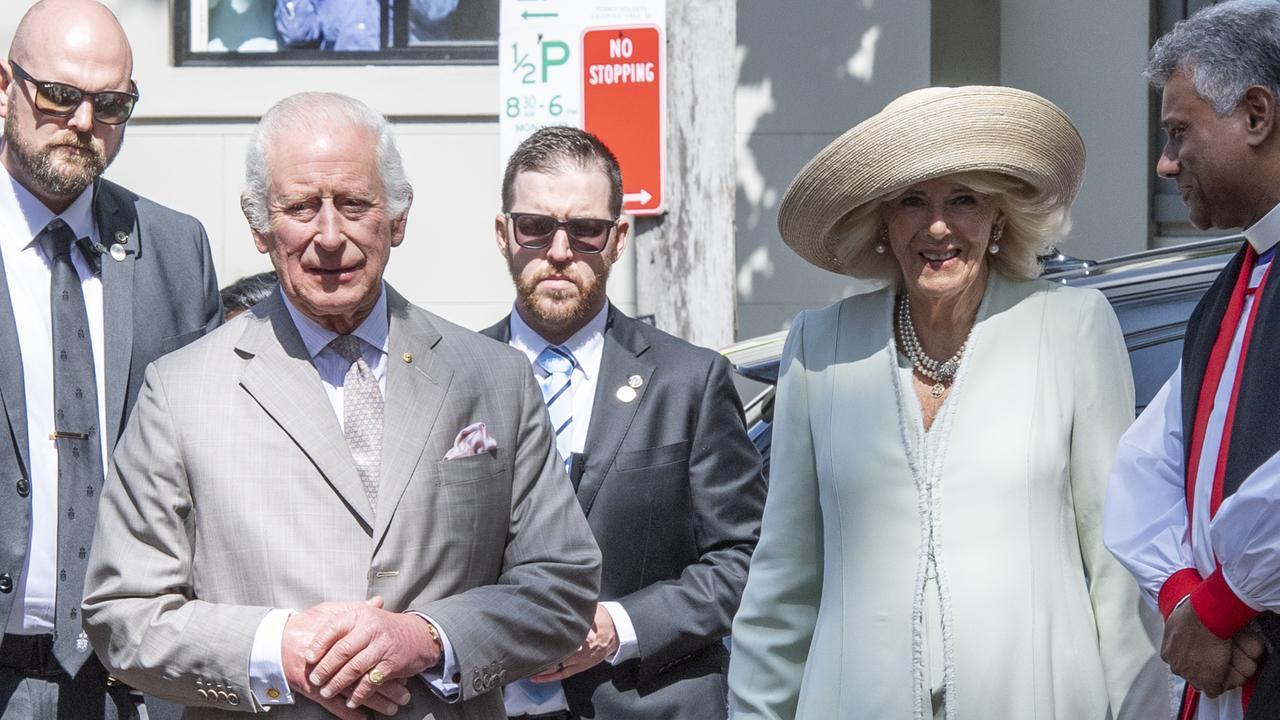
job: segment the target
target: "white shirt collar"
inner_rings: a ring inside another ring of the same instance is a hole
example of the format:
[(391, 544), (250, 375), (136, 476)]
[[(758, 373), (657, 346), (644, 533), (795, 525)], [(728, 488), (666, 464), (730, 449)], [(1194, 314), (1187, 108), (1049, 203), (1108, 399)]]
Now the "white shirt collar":
[(1243, 231), (1248, 242), (1253, 246), (1256, 253), (1263, 254), (1275, 246), (1280, 240), (1280, 204), (1278, 204), (1259, 220)]
[[(389, 323), (386, 300), (385, 283), (376, 304), (362, 323), (351, 333), (369, 345), (379, 350), (385, 354), (388, 349)], [(322, 326), (298, 310), (280, 288), (281, 295), (288, 311), (311, 358), (314, 359), (338, 334)]]
[[(602, 360), (603, 346), (603, 336), (607, 320), (609, 305), (608, 300), (597, 314), (560, 346), (566, 349), (573, 355), (585, 377), (589, 379), (595, 376), (599, 369)], [(523, 319), (517, 309), (513, 307), (510, 317), (510, 345), (525, 352), (532, 362), (550, 343), (531, 328)]]
[(61, 213), (55, 214), (18, 181), (9, 174), (4, 166), (0, 163), (0, 222), (4, 222), (6, 231), (0, 239), (4, 242), (21, 242), (23, 250), (30, 245), (50, 221), (59, 216), (72, 230), (78, 238), (94, 238), (93, 201), (94, 185), (90, 185)]

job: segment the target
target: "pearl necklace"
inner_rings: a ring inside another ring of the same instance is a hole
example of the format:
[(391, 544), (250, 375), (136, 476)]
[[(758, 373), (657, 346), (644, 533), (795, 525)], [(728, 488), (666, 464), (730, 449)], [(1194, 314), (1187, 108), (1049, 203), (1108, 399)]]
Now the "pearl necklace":
[(943, 361), (939, 361), (927, 355), (920, 343), (912, 320), (909, 296), (904, 292), (900, 295), (897, 305), (897, 332), (902, 341), (902, 350), (911, 362), (915, 370), (934, 382), (931, 391), (932, 397), (939, 398), (953, 381), (958, 370), (962, 356), (967, 345), (967, 338), (955, 354)]

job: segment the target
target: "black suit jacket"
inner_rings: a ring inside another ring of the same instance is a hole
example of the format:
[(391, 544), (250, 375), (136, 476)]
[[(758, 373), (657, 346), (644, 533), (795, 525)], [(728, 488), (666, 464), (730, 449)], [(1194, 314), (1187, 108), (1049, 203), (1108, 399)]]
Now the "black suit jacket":
[[(103, 246), (123, 245), (125, 252), (101, 256), (101, 279), (103, 284), (105, 397), (100, 399), (105, 407), (108, 452), (115, 446), (142, 383), (144, 367), (156, 358), (199, 337), (221, 323), (221, 309), (208, 240), (199, 221), (152, 202), (106, 180), (98, 180), (94, 201), (94, 218)], [(7, 622), (27, 556), (31, 517), (30, 493), (23, 491), (31, 481), (22, 355), (3, 265), (0, 260), (0, 356), (7, 360), (6, 372), (0, 374), (0, 536), (0, 623)], [(50, 362), (49, 358), (26, 358), (25, 362)]]
[[(602, 552), (601, 600), (619, 601), (635, 626), (640, 657), (614, 667), (604, 663), (563, 683), (574, 716), (587, 718), (725, 718), (727, 653), (724, 643), (745, 584), (749, 562), (757, 540), (766, 489), (758, 453), (746, 435), (741, 404), (733, 386), (729, 363), (719, 354), (693, 345), (629, 317), (610, 305), (604, 337), (604, 347), (585, 450), (585, 465), (576, 494)], [(510, 337), (509, 317), (482, 332), (505, 343)], [(634, 376), (640, 379), (633, 402), (618, 398), (618, 388), (635, 385)]]

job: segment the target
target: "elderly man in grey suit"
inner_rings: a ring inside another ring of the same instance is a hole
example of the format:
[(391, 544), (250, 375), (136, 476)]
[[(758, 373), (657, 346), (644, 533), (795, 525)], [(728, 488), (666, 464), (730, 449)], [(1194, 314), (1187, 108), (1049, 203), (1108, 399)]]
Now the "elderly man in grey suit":
[(259, 250), (270, 255), (282, 292), (149, 368), (134, 414), (113, 458), (86, 582), (85, 625), (107, 668), (126, 683), (188, 705), (187, 718), (215, 718), (268, 709), (278, 718), (365, 717), (365, 707), (404, 719), (501, 718), (500, 683), (534, 673), (568, 653), (585, 633), (598, 589), (599, 555), (559, 460), (542, 398), (522, 355), (412, 305), (382, 280), (390, 251), (402, 241), (412, 194), (387, 122), (356, 99), (310, 92), (282, 100), (263, 117), (250, 142), (242, 204)]
[(765, 495), (760, 456), (748, 438), (727, 360), (625, 315), (608, 302), (605, 291), (610, 270), (625, 248), (630, 224), (620, 214), (623, 195), (619, 167), (612, 153), (594, 136), (574, 127), (547, 127), (526, 138), (509, 159), (502, 186), (502, 213), (495, 217), (495, 238), (517, 288), (514, 312), (484, 332), (521, 350), (540, 380), (561, 453), (571, 471), (578, 498), (602, 552), (601, 596), (592, 627), (579, 649), (552, 669), (505, 689), (508, 716), (527, 719), (596, 718), (619, 720), (725, 718), (727, 653), (723, 641), (738, 606), (758, 533)]
[(198, 221), (165, 208), (99, 177), (119, 151), (137, 95), (129, 43), (119, 23), (105, 6), (86, 0), (47, 0), (33, 5), (19, 23), (7, 61), (0, 64), (0, 114), (4, 119), (4, 139), (0, 151), (0, 353), (6, 364), (0, 383), (0, 555), (0, 718), (7, 720), (135, 717), (135, 701), (127, 686), (109, 681), (81, 629), (80, 603), (87, 551), (91, 542), (106, 458), (117, 441), (149, 362), (214, 328), (221, 316), (208, 242)]

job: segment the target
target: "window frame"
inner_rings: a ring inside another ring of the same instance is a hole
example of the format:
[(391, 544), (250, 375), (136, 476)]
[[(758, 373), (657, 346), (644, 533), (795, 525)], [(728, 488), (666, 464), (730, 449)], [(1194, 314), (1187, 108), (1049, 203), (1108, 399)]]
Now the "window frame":
[[(393, 66), (414, 65), (498, 65), (498, 28), (493, 40), (464, 40), (433, 43), (417, 46), (408, 46), (409, 25), (408, 0), (389, 0), (396, 7), (394, 27), (390, 27), (392, 47), (376, 51), (329, 51), (316, 48), (281, 48), (272, 52), (191, 51), (191, 0), (174, 0), (170, 24), (174, 51), (173, 63), (178, 67), (352, 66), (369, 65)], [(388, 31), (387, 5), (383, 5), (381, 35), (385, 37)]]

